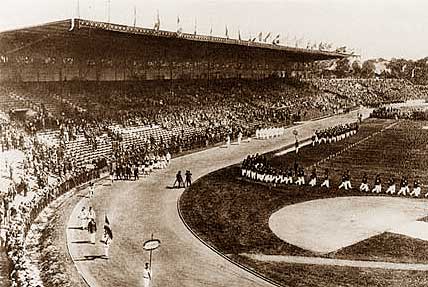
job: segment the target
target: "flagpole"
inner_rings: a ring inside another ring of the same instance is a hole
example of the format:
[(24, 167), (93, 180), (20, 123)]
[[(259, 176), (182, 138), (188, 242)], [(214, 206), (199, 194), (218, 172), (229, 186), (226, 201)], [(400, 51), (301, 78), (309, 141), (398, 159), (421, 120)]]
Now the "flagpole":
[(77, 0), (77, 18), (80, 19), (80, 0)]
[(137, 14), (136, 7), (134, 4), (134, 19), (133, 26), (136, 27), (136, 19), (137, 15), (135, 14)]
[[(150, 250), (150, 257), (149, 261), (150, 263), (149, 262), (150, 269), (151, 271), (152, 259), (152, 250)], [(153, 232), (151, 235), (151, 240), (153, 240)]]
[(110, 11), (111, 7), (111, 0), (108, 0), (107, 15), (107, 22), (110, 23), (110, 13), (111, 9)]

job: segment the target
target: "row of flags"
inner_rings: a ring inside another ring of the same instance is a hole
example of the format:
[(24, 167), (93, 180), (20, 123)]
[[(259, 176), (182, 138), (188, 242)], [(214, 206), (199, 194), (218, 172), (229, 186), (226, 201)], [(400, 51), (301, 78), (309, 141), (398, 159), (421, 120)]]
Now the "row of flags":
[[(259, 32), (255, 37), (250, 36), (248, 39), (249, 42), (253, 42), (268, 43), (275, 45), (279, 45), (281, 35), (276, 33), (275, 37), (270, 31), (264, 35), (263, 32)], [(321, 42), (319, 44), (313, 43), (308, 42), (306, 48), (307, 49), (326, 51), (333, 51), (333, 45), (329, 43), (325, 43)], [(154, 24), (154, 30), (159, 31), (161, 23), (159, 15), (159, 11), (157, 11), (156, 18)], [(291, 41), (291, 44), (295, 43), (295, 47), (303, 47), (303, 38), (298, 39), (294, 36), (294, 41)], [(179, 35), (183, 33), (183, 29), (181, 25), (181, 21), (180, 16), (177, 16), (177, 30), (176, 30)], [(335, 49), (335, 52), (344, 53), (346, 52), (346, 46)], [(228, 40), (230, 38), (230, 34), (227, 24), (225, 27), (225, 36)], [(193, 34), (196, 35), (197, 33), (197, 23), (196, 18), (194, 24), (194, 29)], [(243, 40), (240, 29), (238, 29), (238, 40), (241, 41)], [(211, 25), (209, 35), (212, 36), (213, 32), (212, 26)], [(287, 44), (288, 40), (286, 37), (284, 44)], [(135, 26), (135, 19), (134, 24)]]

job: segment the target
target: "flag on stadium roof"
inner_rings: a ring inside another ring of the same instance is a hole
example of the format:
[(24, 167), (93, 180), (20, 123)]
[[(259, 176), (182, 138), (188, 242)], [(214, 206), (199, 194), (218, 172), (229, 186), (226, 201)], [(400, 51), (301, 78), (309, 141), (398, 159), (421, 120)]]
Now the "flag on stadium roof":
[(262, 42), (262, 38), (263, 36), (261, 31), (258, 35), (258, 38), (259, 42)]
[(181, 17), (177, 16), (177, 33), (180, 34), (182, 33), (182, 29), (180, 25), (180, 18)]
[(134, 17), (133, 26), (136, 27), (136, 19), (137, 15), (135, 14), (137, 14), (136, 7), (135, 5), (134, 7)]
[(271, 31), (270, 33), (269, 31), (263, 40), (263, 42), (267, 42), (267, 41), (271, 35)]
[(280, 43), (279, 37), (280, 39), (280, 34), (277, 34), (274, 39), (273, 38), (272, 44), (277, 45)]
[(159, 31), (160, 27), (160, 23), (159, 10), (157, 10), (157, 14), (155, 23), (154, 24), (154, 29), (157, 31)]
[(239, 28), (238, 30), (238, 38), (240, 42), (241, 40), (241, 36)]
[(225, 35), (228, 40), (229, 38), (229, 34), (227, 24), (225, 27)]

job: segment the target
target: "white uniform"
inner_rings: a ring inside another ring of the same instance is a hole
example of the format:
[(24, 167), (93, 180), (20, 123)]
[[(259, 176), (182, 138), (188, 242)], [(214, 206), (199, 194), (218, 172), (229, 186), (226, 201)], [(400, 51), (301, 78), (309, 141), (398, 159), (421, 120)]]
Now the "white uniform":
[(391, 195), (395, 194), (396, 188), (395, 184), (394, 184), (390, 186), (389, 186), (386, 192), (387, 194), (390, 193)]
[(107, 258), (109, 258), (109, 251), (110, 245), (112, 240), (111, 239), (108, 235), (105, 235), (103, 242), (104, 241), (103, 249), (104, 247), (104, 256)]
[(325, 179), (321, 185), (321, 187), (324, 187), (329, 188), (330, 186), (330, 182), (328, 178), (326, 179)]
[(242, 138), (242, 134), (243, 133), (239, 132), (238, 137), (238, 145), (242, 144), (241, 143)]
[(381, 186), (382, 185), (378, 184), (376, 185), (375, 185), (372, 191), (372, 193), (381, 193)]
[[(415, 187), (417, 188), (414, 188), (412, 192), (409, 194), (412, 196), (419, 197), (421, 192), (421, 188), (419, 187)], [(427, 195), (424, 196), (427, 197)]]
[(146, 267), (143, 271), (143, 277), (144, 287), (150, 287), (151, 283), (151, 271), (147, 268), (146, 270)]
[(364, 192), (368, 192), (369, 190), (368, 184), (366, 183), (361, 183), (360, 187), (360, 191)]

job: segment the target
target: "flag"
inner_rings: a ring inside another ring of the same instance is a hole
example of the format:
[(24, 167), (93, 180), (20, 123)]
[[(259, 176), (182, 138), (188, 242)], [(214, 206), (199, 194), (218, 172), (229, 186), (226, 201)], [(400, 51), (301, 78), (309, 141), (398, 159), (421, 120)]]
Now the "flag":
[(104, 230), (105, 236), (107, 236), (111, 239), (113, 239), (113, 235), (112, 230), (110, 226), (110, 223), (108, 219), (107, 215), (105, 215), (105, 219)]
[(134, 6), (134, 19), (133, 26), (136, 27), (136, 19), (137, 15), (136, 6)]
[(225, 35), (228, 40), (229, 38), (228, 28), (226, 24), (225, 29)]
[(197, 21), (195, 17), (194, 33), (195, 36), (197, 33)]
[(181, 17), (177, 16), (177, 33), (180, 34), (182, 33), (182, 29), (180, 25), (180, 18)]
[(238, 30), (238, 38), (240, 42), (241, 40), (241, 36), (239, 28)]
[(212, 36), (213, 31), (212, 26), (211, 24), (210, 29), (210, 36)]
[(260, 43), (262, 40), (262, 33), (261, 31), (258, 35), (258, 39)]
[(280, 34), (277, 34), (274, 39), (273, 38), (272, 44), (277, 45), (278, 45), (280, 41), (279, 42)]
[(154, 30), (159, 31), (160, 27), (160, 21), (159, 12), (157, 9), (157, 15), (156, 20), (154, 24)]
[(267, 42), (268, 38), (271, 36), (271, 32), (268, 32), (268, 33), (263, 40), (263, 42)]

